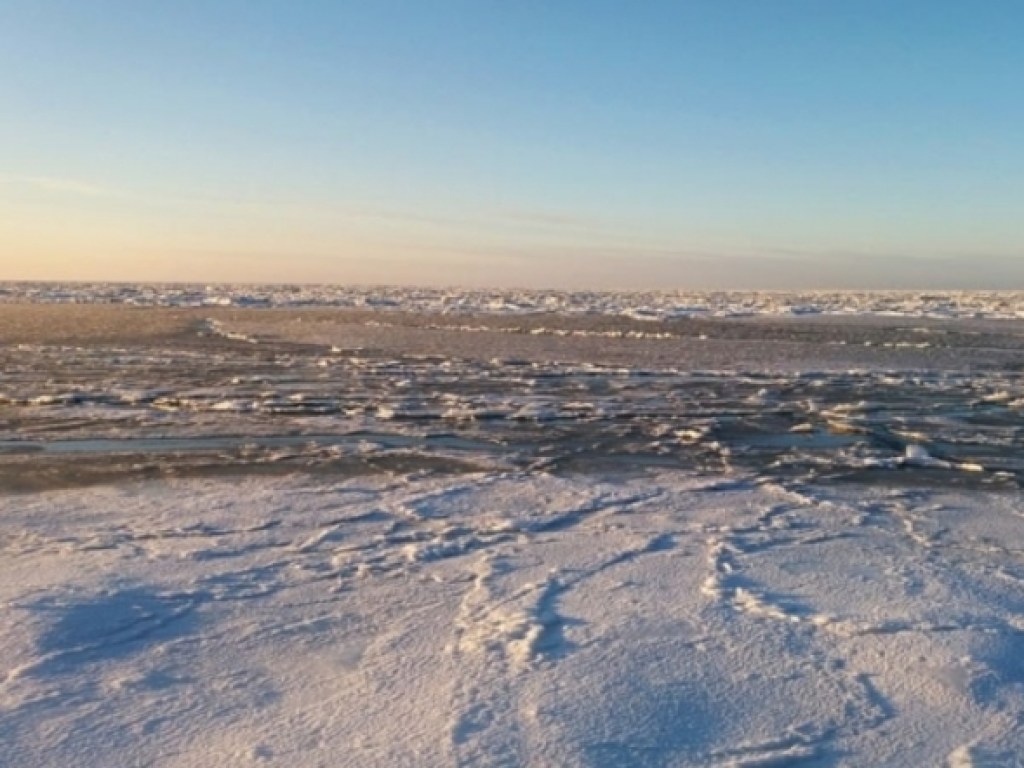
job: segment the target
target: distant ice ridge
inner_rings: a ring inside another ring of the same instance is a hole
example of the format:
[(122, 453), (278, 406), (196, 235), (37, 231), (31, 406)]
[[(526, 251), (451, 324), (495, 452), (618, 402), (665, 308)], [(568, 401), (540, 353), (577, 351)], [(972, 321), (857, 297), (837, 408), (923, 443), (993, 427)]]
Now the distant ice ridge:
[(214, 307), (334, 307), (375, 310), (399, 310), (443, 314), (517, 315), (539, 313), (607, 315), (654, 321), (690, 316), (726, 317), (732, 316), (871, 315), (947, 318), (1024, 318), (1024, 291), (892, 291), (712, 292), (686, 291), (639, 292), (380, 287), (325, 285), (227, 285), (0, 282), (0, 302), (131, 304), (145, 306)]

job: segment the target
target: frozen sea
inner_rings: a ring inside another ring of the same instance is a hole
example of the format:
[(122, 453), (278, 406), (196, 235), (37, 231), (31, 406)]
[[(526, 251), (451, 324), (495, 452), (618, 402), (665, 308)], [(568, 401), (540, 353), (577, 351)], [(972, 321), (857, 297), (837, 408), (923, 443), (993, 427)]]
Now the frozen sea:
[(0, 766), (198, 766), (1014, 766), (1024, 752), (1024, 295), (1011, 293), (635, 294), (286, 286), (6, 285), (0, 294)]

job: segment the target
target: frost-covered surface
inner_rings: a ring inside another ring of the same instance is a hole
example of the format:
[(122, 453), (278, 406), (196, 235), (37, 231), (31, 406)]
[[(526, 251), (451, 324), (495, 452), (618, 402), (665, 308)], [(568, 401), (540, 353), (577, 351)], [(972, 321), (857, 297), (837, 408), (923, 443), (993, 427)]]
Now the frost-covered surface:
[(0, 689), (0, 766), (767, 766), (1015, 766), (1024, 752), (1024, 459), (1024, 325), (1019, 321), (881, 318), (667, 319), (654, 326), (621, 316), (454, 317), (340, 310), (184, 309), (12, 304), (0, 307)]
[(675, 291), (655, 292), (559, 291), (499, 289), (422, 288), (315, 285), (230, 285), (0, 282), (0, 302), (109, 303), (145, 306), (210, 307), (334, 307), (428, 313), (517, 315), (534, 313), (591, 314), (628, 317), (652, 321), (683, 317), (787, 316), (792, 315), (873, 315), (948, 318), (967, 317), (990, 318), (1024, 318), (1024, 291), (865, 291), (729, 292)]
[(517, 473), (355, 479), (339, 482), (276, 480), (150, 482), (2, 498), (0, 737), (4, 765), (306, 766), (593, 765), (1013, 765), (1024, 752), (1024, 563), (1024, 504), (1011, 494), (810, 487), (672, 473), (618, 480)]

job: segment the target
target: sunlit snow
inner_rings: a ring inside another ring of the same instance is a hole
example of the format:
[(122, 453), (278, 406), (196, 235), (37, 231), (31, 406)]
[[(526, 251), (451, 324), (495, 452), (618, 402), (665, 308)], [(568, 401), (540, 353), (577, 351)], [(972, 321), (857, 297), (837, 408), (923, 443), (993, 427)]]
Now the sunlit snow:
[(5, 283), (0, 311), (0, 652), (0, 765), (351, 766), (985, 766), (1018, 764), (1024, 751), (1024, 458), (1024, 339), (1016, 294), (559, 294), (382, 289), (39, 285)]

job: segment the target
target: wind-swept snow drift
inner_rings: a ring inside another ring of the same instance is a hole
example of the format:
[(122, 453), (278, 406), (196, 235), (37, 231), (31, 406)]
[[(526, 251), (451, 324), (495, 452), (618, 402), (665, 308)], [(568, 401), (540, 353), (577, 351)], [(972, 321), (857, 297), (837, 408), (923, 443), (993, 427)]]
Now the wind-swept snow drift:
[(1024, 507), (1015, 494), (812, 487), (667, 474), (610, 482), (520, 472), (432, 478), (367, 478), (327, 484), (296, 480), (154, 482), (3, 498), (0, 591), (7, 616), (0, 637), (0, 738), (4, 765), (558, 765), (952, 765), (1011, 765), (1024, 751), (1024, 564)]

